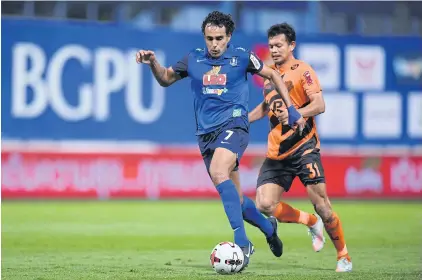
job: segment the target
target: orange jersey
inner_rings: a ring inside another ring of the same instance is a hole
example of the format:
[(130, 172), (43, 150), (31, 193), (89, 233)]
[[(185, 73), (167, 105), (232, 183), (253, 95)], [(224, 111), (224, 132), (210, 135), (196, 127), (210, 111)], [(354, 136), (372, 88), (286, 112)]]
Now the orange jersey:
[[(301, 136), (287, 125), (282, 125), (274, 113), (279, 109), (287, 109), (281, 97), (277, 92), (273, 84), (267, 79), (264, 84), (264, 88), (263, 92), (265, 102), (270, 109), (268, 114), (271, 130), (268, 136), (268, 144), (267, 157), (272, 159), (281, 160), (295, 153), (300, 148), (306, 144), (306, 149), (303, 153), (311, 152), (314, 148), (319, 148), (319, 140), (316, 129), (316, 125), (314, 117), (305, 118), (307, 124)], [(309, 96), (313, 94), (320, 94), (322, 91), (317, 77), (314, 71), (309, 65), (302, 61), (295, 59), (279, 68), (273, 65), (272, 68), (278, 71), (281, 75), (289, 92), (290, 97), (295, 107), (300, 108), (309, 104)]]

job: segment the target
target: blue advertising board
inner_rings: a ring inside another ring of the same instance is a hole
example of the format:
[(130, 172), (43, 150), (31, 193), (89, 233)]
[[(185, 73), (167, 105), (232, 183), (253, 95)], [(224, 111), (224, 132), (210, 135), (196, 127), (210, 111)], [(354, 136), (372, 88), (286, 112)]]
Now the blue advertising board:
[[(185, 33), (162, 29), (142, 31), (126, 26), (77, 22), (56, 22), (33, 20), (2, 19), (2, 113), (2, 139), (73, 140), (146, 140), (164, 144), (179, 143), (195, 143), (195, 123), (193, 109), (193, 100), (189, 80), (185, 79), (167, 88), (160, 87), (154, 80), (148, 67), (135, 64), (135, 53), (139, 48), (155, 50), (160, 62), (167, 66), (176, 62), (193, 48), (205, 46), (201, 34)], [(401, 38), (398, 43), (396, 38), (369, 38), (330, 36), (306, 37), (299, 34), (297, 54), (314, 67), (320, 77), (328, 107), (325, 114), (318, 118), (321, 128), (320, 136), (323, 144), (391, 144), (414, 145), (422, 143), (422, 102), (421, 73), (414, 69), (421, 57), (422, 43), (421, 38)], [(265, 36), (239, 34), (233, 36), (233, 43), (253, 50), (269, 64)], [(265, 143), (268, 130), (267, 122), (263, 120), (251, 126), (251, 143)], [(261, 89), (251, 76), (250, 110), (262, 100)], [(384, 123), (393, 125), (385, 133), (377, 128)], [(343, 113), (343, 117), (339, 121), (337, 116)]]

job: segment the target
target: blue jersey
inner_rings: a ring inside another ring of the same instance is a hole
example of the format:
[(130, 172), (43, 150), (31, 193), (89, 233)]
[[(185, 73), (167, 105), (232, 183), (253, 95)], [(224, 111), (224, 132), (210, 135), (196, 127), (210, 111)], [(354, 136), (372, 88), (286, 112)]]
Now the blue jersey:
[(218, 58), (212, 58), (206, 49), (196, 49), (192, 51), (172, 67), (176, 73), (183, 78), (187, 77), (191, 77), (191, 89), (194, 96), (194, 106), (197, 130), (195, 135), (202, 135), (213, 131), (225, 124), (233, 118), (237, 118), (248, 127), (248, 104), (249, 100), (248, 73), (254, 74), (260, 72), (263, 66), (263, 62), (251, 52), (239, 47), (228, 45), (226, 52)]

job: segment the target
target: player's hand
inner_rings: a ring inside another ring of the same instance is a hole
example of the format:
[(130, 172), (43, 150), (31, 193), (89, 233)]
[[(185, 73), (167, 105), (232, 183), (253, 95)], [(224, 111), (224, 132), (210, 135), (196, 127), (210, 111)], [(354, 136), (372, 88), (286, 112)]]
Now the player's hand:
[(296, 130), (297, 128), (299, 131), (300, 136), (306, 124), (306, 122), (304, 119), (294, 106), (295, 105), (292, 105), (287, 109), (288, 113), (288, 125), (294, 129)]
[(303, 129), (305, 128), (306, 122), (302, 116), (295, 124), (293, 128), (296, 132), (297, 129), (299, 131), (299, 135), (302, 135)]
[(139, 63), (150, 64), (156, 59), (155, 54), (153, 51), (147, 50), (139, 50), (136, 55), (136, 61), (139, 65)]

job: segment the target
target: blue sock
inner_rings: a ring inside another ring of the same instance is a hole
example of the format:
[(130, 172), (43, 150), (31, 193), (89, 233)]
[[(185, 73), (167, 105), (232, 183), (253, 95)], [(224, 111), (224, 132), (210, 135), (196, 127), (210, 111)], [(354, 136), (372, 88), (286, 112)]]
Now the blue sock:
[(250, 224), (260, 229), (266, 236), (266, 237), (270, 237), (274, 232), (274, 229), (270, 221), (266, 219), (262, 213), (257, 209), (253, 201), (249, 198), (245, 196), (244, 195), (243, 200), (242, 208), (244, 220)]
[(241, 247), (247, 246), (249, 245), (249, 241), (246, 235), (243, 219), (242, 213), (242, 209), (239, 196), (234, 184), (231, 180), (226, 180), (218, 185), (216, 188), (220, 195), (227, 216), (231, 226), (234, 231), (234, 242)]

